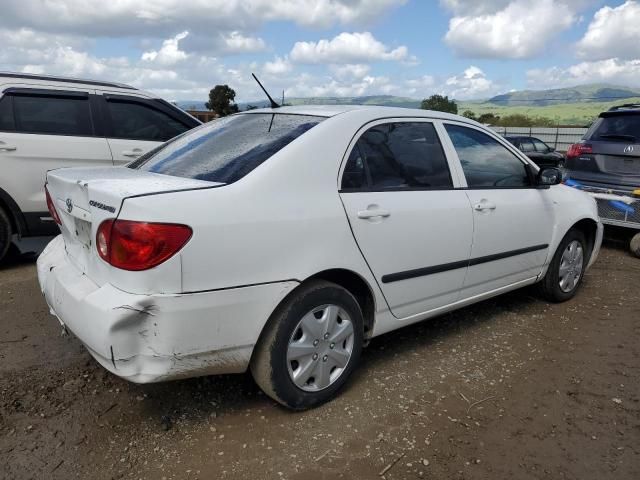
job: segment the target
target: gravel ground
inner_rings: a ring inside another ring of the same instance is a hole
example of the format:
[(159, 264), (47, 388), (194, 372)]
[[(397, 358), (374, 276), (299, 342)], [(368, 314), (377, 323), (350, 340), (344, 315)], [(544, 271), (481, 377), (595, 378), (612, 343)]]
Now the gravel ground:
[(9, 479), (48, 478), (223, 479), (227, 478), (324, 479), (334, 478), (551, 479), (640, 479), (640, 261), (610, 243), (586, 278), (579, 296), (567, 303), (553, 306), (538, 299), (533, 289), (524, 289), (375, 339), (364, 352), (362, 362), (352, 381), (336, 400), (312, 411), (292, 414), (261, 394), (248, 375), (210, 377), (143, 386), (126, 383), (103, 370), (85, 351), (74, 337), (62, 337), (56, 320), (51, 317), (38, 289), (34, 261), (27, 258), (16, 259), (0, 267), (0, 477)]

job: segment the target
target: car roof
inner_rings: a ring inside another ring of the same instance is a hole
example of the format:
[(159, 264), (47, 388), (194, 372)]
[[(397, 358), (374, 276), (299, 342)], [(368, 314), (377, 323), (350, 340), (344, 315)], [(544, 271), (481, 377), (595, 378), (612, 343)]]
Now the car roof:
[(64, 87), (65, 86), (84, 87), (94, 89), (115, 89), (124, 90), (131, 92), (142, 93), (146, 95), (153, 96), (143, 92), (132, 86), (122, 83), (79, 78), (62, 76), (46, 75), (12, 72), (6, 72), (0, 71), (0, 85), (11, 83), (26, 83), (43, 87), (48, 86)]
[(443, 119), (461, 121), (478, 125), (478, 123), (457, 115), (437, 111), (396, 107), (365, 105), (300, 105), (296, 106), (285, 106), (277, 108), (269, 108), (257, 109), (241, 112), (245, 114), (268, 113), (331, 117), (345, 113), (357, 111), (369, 113), (372, 118), (397, 117), (421, 117), (435, 119)]

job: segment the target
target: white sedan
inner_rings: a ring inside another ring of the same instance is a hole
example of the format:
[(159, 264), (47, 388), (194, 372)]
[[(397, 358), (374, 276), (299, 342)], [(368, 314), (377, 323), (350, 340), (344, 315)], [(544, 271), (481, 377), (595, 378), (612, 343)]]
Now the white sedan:
[(227, 117), (183, 134), (123, 168), (74, 168), (49, 171), (46, 186), (49, 209), (63, 233), (50, 243), (38, 261), (39, 282), (52, 312), (106, 369), (133, 382), (146, 383), (191, 376), (250, 371), (265, 393), (290, 408), (301, 409), (315, 406), (335, 396), (357, 365), (363, 345), (372, 337), (537, 282), (544, 297), (555, 302), (572, 298), (601, 247), (602, 229), (593, 198), (561, 184), (558, 169), (541, 170), (508, 142), (476, 122), (446, 113), (385, 107), (302, 107), (255, 110)]

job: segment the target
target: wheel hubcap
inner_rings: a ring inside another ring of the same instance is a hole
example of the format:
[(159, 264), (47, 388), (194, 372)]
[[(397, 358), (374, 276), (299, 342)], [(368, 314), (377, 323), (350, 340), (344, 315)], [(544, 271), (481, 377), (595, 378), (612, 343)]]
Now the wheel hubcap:
[(353, 324), (346, 311), (336, 305), (328, 304), (316, 308), (305, 314), (296, 327), (289, 341), (287, 352), (287, 362), (289, 375), (296, 386), (305, 391), (318, 391), (327, 388), (339, 378), (347, 367), (353, 351), (355, 337)]
[(559, 285), (562, 291), (566, 293), (571, 292), (576, 286), (582, 274), (584, 257), (582, 245), (576, 240), (575, 240), (568, 244), (561, 258), (559, 270)]

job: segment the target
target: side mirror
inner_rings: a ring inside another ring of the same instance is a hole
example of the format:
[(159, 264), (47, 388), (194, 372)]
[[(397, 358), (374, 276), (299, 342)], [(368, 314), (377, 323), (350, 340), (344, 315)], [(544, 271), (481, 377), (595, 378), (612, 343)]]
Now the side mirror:
[(562, 173), (559, 168), (551, 167), (541, 168), (538, 173), (536, 178), (538, 186), (543, 187), (548, 187), (554, 185), (560, 184), (562, 181)]

